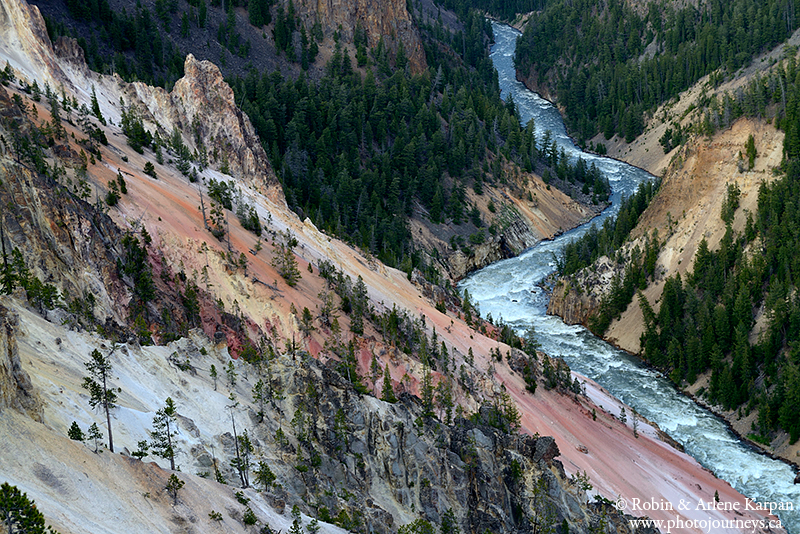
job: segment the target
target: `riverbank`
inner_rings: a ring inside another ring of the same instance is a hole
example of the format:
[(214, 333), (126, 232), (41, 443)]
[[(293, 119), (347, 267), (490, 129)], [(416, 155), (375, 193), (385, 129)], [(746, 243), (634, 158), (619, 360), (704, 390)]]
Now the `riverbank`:
[[(657, 313), (665, 279), (679, 273), (684, 279), (692, 269), (695, 251), (704, 238), (711, 250), (717, 249), (727, 229), (718, 215), (727, 196), (728, 184), (734, 183), (740, 190), (740, 206), (734, 218), (733, 229), (740, 234), (745, 230), (747, 213), (756, 213), (759, 186), (776, 178), (771, 170), (780, 164), (782, 157), (783, 134), (771, 125), (750, 119), (740, 119), (728, 129), (720, 132), (710, 139), (696, 138), (666, 155), (658, 142), (659, 133), (665, 126), (652, 121), (643, 135), (630, 144), (617, 140), (607, 146), (611, 155), (642, 166), (648, 171), (663, 175), (661, 190), (632, 232), (628, 249), (641, 244), (644, 235), (657, 229), (664, 242), (657, 264), (657, 277), (642, 293)], [(609, 288), (614, 274), (620, 274), (624, 266), (609, 270), (611, 263), (602, 261), (576, 276), (575, 281), (557, 286), (547, 310), (573, 324), (585, 324)], [(772, 457), (778, 458), (797, 468), (800, 460), (800, 443), (790, 444), (787, 435), (781, 432), (775, 434), (769, 445), (747, 438), (756, 422), (757, 412), (725, 411), (709, 404), (698, 395), (698, 391), (709, 386), (709, 377), (701, 375), (694, 384), (684, 385), (678, 389), (724, 420), (725, 424), (744, 442)], [(631, 354), (638, 354), (640, 337), (644, 330), (644, 321), (638, 300), (634, 299), (625, 311), (610, 326), (603, 337), (605, 341)], [(749, 136), (753, 136), (758, 152), (754, 168), (742, 171), (739, 156)], [(760, 333), (766, 329), (768, 319), (762, 309), (758, 309), (750, 343), (756, 342)], [(692, 91), (675, 104), (677, 113), (689, 108), (695, 95)]]

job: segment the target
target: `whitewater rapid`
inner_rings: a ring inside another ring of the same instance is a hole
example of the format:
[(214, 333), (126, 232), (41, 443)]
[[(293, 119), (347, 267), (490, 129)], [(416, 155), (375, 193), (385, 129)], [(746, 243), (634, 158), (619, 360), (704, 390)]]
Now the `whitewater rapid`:
[(776, 512), (788, 532), (800, 533), (800, 485), (794, 485), (794, 470), (786, 463), (769, 458), (739, 440), (720, 419), (675, 390), (671, 383), (643, 365), (638, 359), (609, 345), (580, 326), (568, 326), (558, 318), (546, 315), (547, 296), (537, 285), (556, 268), (555, 257), (567, 243), (583, 234), (594, 224), (600, 226), (605, 218), (616, 214), (621, 196), (633, 193), (639, 184), (654, 177), (642, 170), (615, 160), (581, 152), (568, 136), (561, 116), (551, 103), (530, 91), (516, 79), (513, 58), (518, 32), (507, 25), (492, 23), (495, 39), (490, 56), (498, 73), (503, 99), (511, 96), (518, 108), (523, 125), (533, 118), (538, 141), (548, 129), (560, 147), (573, 158), (580, 156), (590, 163), (595, 163), (609, 180), (613, 190), (612, 205), (593, 221), (549, 241), (542, 242), (517, 257), (493, 264), (473, 274), (459, 284), (459, 288), (468, 290), (485, 318), (488, 314), (513, 326), (521, 333), (533, 325), (543, 352), (564, 358), (573, 370), (596, 381), (615, 396), (661, 427), (701, 464), (729, 483), (739, 492), (757, 502), (793, 503), (795, 510)]

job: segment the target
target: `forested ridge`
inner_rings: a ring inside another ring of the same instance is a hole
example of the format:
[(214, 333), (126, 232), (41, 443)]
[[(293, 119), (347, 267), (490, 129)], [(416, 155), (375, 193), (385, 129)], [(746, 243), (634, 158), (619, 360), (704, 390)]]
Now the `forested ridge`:
[(421, 31), (429, 70), (412, 76), (402, 44), (396, 52), (381, 41), (370, 48), (363, 27), (354, 29), (355, 58), (337, 41), (336, 51), (325, 66), (314, 72), (307, 71), (316, 58), (321, 34), (317, 24), (307, 28), (296, 18), (292, 2), (278, 5), (268, 0), (228, 2), (213, 0), (158, 0), (151, 10), (141, 4), (116, 12), (106, 0), (85, 3), (65, 0), (67, 19), (46, 19), (51, 37), (74, 34), (68, 22), (81, 22), (91, 30), (77, 37), (91, 68), (101, 71), (115, 70), (126, 80), (141, 80), (169, 87), (183, 72), (183, 56), (174, 44), (178, 24), (181, 37), (204, 36), (213, 17), (220, 21), (216, 40), (226, 47), (220, 58), (225, 73), (225, 58), (249, 59), (250, 42), (235, 15), (236, 7), (247, 8), (250, 23), (271, 33), (278, 53), (302, 67), (294, 70), (234, 69), (228, 79), (244, 111), (251, 119), (283, 187), (290, 208), (322, 229), (371, 252), (384, 262), (408, 270), (417, 266), (434, 279), (438, 276), (413, 245), (407, 223), (411, 215), (421, 216), (433, 224), (450, 224), (458, 235), (451, 245), (469, 255), (472, 248), (502, 231), (502, 225), (468, 201), (467, 187), (482, 195), (486, 184), (506, 187), (508, 162), (524, 171), (542, 173), (553, 185), (597, 203), (606, 201), (611, 188), (597, 170), (581, 161), (570, 163), (548, 135), (535, 140), (532, 125), (521, 127), (513, 103), (503, 103), (488, 52), (492, 28), (479, 11), (457, 4), (460, 24), (446, 28), (441, 21), (425, 20), (420, 9), (411, 11)]
[[(791, 443), (800, 438), (800, 302), (797, 289), (800, 284), (800, 135), (800, 73), (795, 50), (790, 48), (785, 59), (769, 72), (735, 91), (702, 101), (699, 123), (690, 128), (697, 134), (711, 134), (742, 116), (768, 119), (786, 132), (781, 177), (759, 188), (757, 213), (737, 214), (745, 219), (744, 233), (734, 232), (732, 224), (738, 210), (740, 190), (730, 183), (720, 216), (727, 228), (718, 250), (711, 250), (704, 239), (698, 247), (692, 271), (686, 276), (674, 275), (666, 280), (657, 313), (641, 293), (636, 297), (635, 290), (643, 288), (639, 269), (628, 269), (602, 303), (600, 312), (589, 323), (600, 334), (635, 296), (642, 307), (645, 331), (641, 339), (641, 356), (667, 374), (676, 385), (694, 383), (708, 372), (709, 384), (697, 394), (726, 410), (736, 410), (737, 416), (758, 412), (749, 437), (769, 446), (779, 429), (788, 432)], [(567, 250), (564, 263), (569, 272), (609, 249), (609, 240), (601, 237), (577, 243)], [(750, 168), (757, 155), (750, 140), (742, 148), (741, 169)], [(767, 328), (751, 343), (751, 337), (758, 313), (766, 317)]]
[[(152, 4), (111, 0), (71, 0), (35, 1), (42, 11), (51, 40), (63, 35), (75, 38), (83, 50), (89, 68), (97, 72), (117, 72), (125, 81), (139, 81), (168, 88), (183, 75), (184, 56), (190, 52), (202, 59), (210, 59), (226, 73), (243, 72), (250, 68), (288, 67), (292, 61), (307, 70), (317, 55), (317, 41), (321, 39), (319, 27), (302, 28), (289, 1), (288, 10), (269, 0), (157, 0)], [(296, 51), (292, 46), (292, 34), (296, 29), (301, 36), (301, 45)], [(242, 8), (246, 10), (246, 18), (236, 13)], [(268, 32), (275, 46), (266, 44)], [(285, 61), (281, 62), (277, 59), (281, 54)]]
[(452, 32), (439, 24), (421, 25), (429, 70), (419, 75), (410, 75), (402, 49), (393, 57), (381, 43), (353, 62), (345, 49), (337, 49), (327, 66), (322, 80), (286, 79), (278, 73), (251, 73), (230, 83), (252, 121), (280, 178), (289, 206), (302, 217), (308, 217), (320, 228), (337, 235), (370, 252), (389, 265), (424, 268), (420, 254), (414, 248), (406, 222), (416, 211), (435, 224), (447, 222), (464, 228), (475, 245), (498, 230), (490, 221), (484, 221), (476, 207), (467, 201), (466, 190), (469, 186), (480, 196), (486, 184), (505, 184), (504, 159), (527, 171), (538, 170), (571, 183), (598, 202), (606, 200), (611, 189), (595, 167), (580, 161), (571, 164), (548, 135), (536, 140), (532, 124), (521, 128), (513, 102), (502, 102), (496, 76), (488, 56), (491, 28), (481, 13), (473, 10), (466, 17), (463, 31)]
[(800, 2), (796, 0), (709, 0), (696, 7), (692, 5), (678, 6), (670, 2), (650, 2), (645, 9), (634, 9), (622, 0), (552, 0), (540, 11), (533, 14), (516, 48), (516, 66), (523, 76), (534, 76), (540, 84), (553, 90), (564, 110), (568, 127), (581, 143), (601, 132), (607, 139), (616, 134), (630, 142), (643, 131), (646, 114), (688, 88), (704, 75), (713, 73), (712, 81), (715, 85), (750, 62), (754, 55), (770, 49), (789, 37), (799, 24), (797, 14)]

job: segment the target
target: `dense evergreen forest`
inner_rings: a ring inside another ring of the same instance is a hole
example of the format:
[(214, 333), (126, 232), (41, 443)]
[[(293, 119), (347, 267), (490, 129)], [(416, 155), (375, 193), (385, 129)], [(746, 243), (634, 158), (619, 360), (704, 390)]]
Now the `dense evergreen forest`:
[(518, 70), (554, 90), (565, 111), (567, 125), (581, 143), (601, 132), (608, 139), (616, 133), (630, 142), (643, 131), (645, 114), (689, 87), (705, 74), (714, 73), (712, 83), (718, 83), (752, 60), (754, 55), (772, 48), (790, 36), (800, 23), (797, 15), (799, 0), (710, 0), (697, 7), (690, 3), (679, 6), (664, 2), (649, 2), (647, 9), (637, 9), (621, 0), (550, 0), (541, 12), (534, 13), (517, 45), (516, 62)]
[[(323, 80), (286, 79), (278, 73), (251, 73), (230, 83), (251, 119), (279, 175), (288, 203), (302, 217), (308, 217), (320, 228), (337, 235), (376, 255), (382, 262), (404, 268), (423, 267), (420, 254), (414, 250), (406, 221), (415, 211), (423, 213), (432, 223), (472, 224), (478, 230), (470, 235), (470, 243), (479, 244), (486, 236), (480, 213), (465, 197), (469, 186), (480, 196), (486, 184), (502, 184), (506, 181), (502, 160), (511, 161), (527, 171), (546, 170), (562, 180), (583, 185), (583, 191), (598, 201), (606, 200), (611, 189), (596, 168), (580, 161), (571, 164), (548, 138), (535, 139), (532, 124), (522, 129), (513, 102), (503, 103), (487, 51), (492, 29), (481, 13), (468, 12), (463, 31), (452, 32), (437, 24), (422, 27), (429, 70), (420, 75), (410, 75), (402, 48), (394, 56), (380, 43), (353, 63), (346, 50), (339, 48), (329, 62)], [(498, 231), (489, 223), (488, 233)]]
[[(250, 22), (272, 33), (276, 51), (302, 68), (291, 72), (250, 68), (245, 75), (228, 77), (238, 100), (252, 121), (282, 183), (288, 204), (302, 217), (309, 217), (318, 227), (375, 254), (383, 262), (410, 271), (413, 266), (436, 278), (412, 243), (407, 223), (412, 214), (422, 215), (434, 224), (453, 224), (460, 238), (451, 244), (465, 251), (503, 230), (491, 221), (484, 221), (477, 208), (467, 200), (467, 187), (482, 195), (486, 184), (505, 185), (505, 168), (509, 162), (526, 171), (537, 171), (553, 177), (553, 184), (600, 202), (606, 201), (611, 188), (596, 168), (579, 161), (570, 163), (549, 136), (535, 140), (532, 125), (521, 128), (513, 102), (503, 103), (488, 53), (492, 29), (481, 13), (459, 5), (460, 27), (444, 27), (440, 21), (418, 22), (423, 39), (429, 71), (411, 76), (403, 47), (394, 52), (382, 42), (369, 48), (363, 28), (354, 29), (355, 59), (339, 46), (327, 65), (313, 76), (297, 75), (314, 63), (321, 34), (318, 25), (306, 29), (295, 16), (292, 2), (278, 5), (269, 0), (226, 2), (223, 11), (219, 0), (157, 0), (152, 11), (139, 3), (130, 11), (113, 11), (108, 0), (66, 1), (66, 11), (72, 20), (88, 23), (92, 31), (78, 39), (93, 70), (118, 72), (124, 78), (169, 86), (182, 74), (183, 58), (173, 43), (176, 21), (181, 20), (181, 35), (192, 36), (215, 16), (227, 12), (216, 39), (227, 46), (230, 54), (246, 58), (250, 48), (234, 15), (235, 7), (246, 7)], [(63, 21), (46, 19), (52, 37), (70, 32)], [(114, 54), (102, 54), (103, 47), (110, 48)], [(425, 19), (413, 10), (416, 19)]]
[(460, 18), (464, 19), (470, 10), (475, 9), (485, 13), (491, 17), (505, 21), (511, 21), (516, 18), (518, 14), (523, 14), (544, 9), (549, 0), (443, 0), (442, 6), (455, 12)]
[[(137, 80), (169, 89), (183, 74), (184, 57), (189, 51), (202, 59), (211, 59), (225, 72), (243, 72), (252, 67), (265, 68), (278, 65), (276, 58), (280, 53), (288, 62), (301, 63), (305, 70), (316, 56), (320, 30), (303, 32), (300, 50), (291, 49), (291, 35), (299, 26), (290, 1), (288, 11), (271, 0), (157, 0), (150, 7), (138, 1), (116, 10), (107, 0), (69, 0), (46, 2), (33, 0), (42, 10), (51, 40), (62, 35), (74, 37), (83, 49), (89, 68), (100, 73), (116, 72), (127, 81)], [(271, 33), (277, 50), (265, 51), (267, 30)], [(246, 22), (236, 15), (237, 8), (245, 8), (247, 12)], [(250, 53), (254, 46), (258, 53)]]
[(639, 186), (635, 194), (621, 200), (619, 213), (614, 217), (607, 218), (599, 229), (593, 224), (589, 231), (582, 237), (571, 242), (565, 247), (561, 256), (558, 260), (558, 271), (560, 276), (568, 276), (592, 264), (595, 260), (604, 255), (611, 257), (627, 239), (631, 231), (636, 225), (640, 216), (644, 211), (658, 190), (659, 182), (647, 182)]
[[(676, 384), (693, 383), (704, 373), (710, 373), (709, 386), (698, 393), (714, 403), (743, 415), (757, 409), (758, 416), (750, 437), (765, 444), (770, 443), (777, 428), (788, 432), (793, 443), (800, 437), (800, 299), (797, 290), (800, 284), (800, 138), (800, 76), (795, 49), (790, 48), (786, 59), (767, 75), (758, 77), (734, 93), (707, 99), (702, 105), (702, 120), (692, 128), (696, 133), (709, 134), (742, 116), (767, 118), (786, 132), (781, 178), (760, 187), (757, 212), (737, 215), (746, 219), (745, 230), (740, 234), (733, 230), (732, 223), (737, 214), (740, 193), (736, 185), (730, 184), (720, 215), (728, 227), (717, 251), (711, 251), (704, 239), (699, 245), (692, 272), (686, 277), (676, 275), (666, 280), (657, 314), (641, 293), (638, 299), (644, 315), (645, 331), (642, 337), (642, 354), (647, 361), (666, 372)], [(642, 281), (637, 269), (627, 269), (602, 304), (600, 312), (589, 324), (596, 332), (602, 333), (614, 317), (626, 308)], [(566, 257), (565, 265), (583, 265), (586, 259), (603, 253), (599, 244), (612, 239), (608, 237), (575, 244)], [(767, 328), (753, 344), (750, 338), (758, 312), (767, 317)], [(742, 148), (742, 168), (749, 167), (757, 156), (748, 144)]]

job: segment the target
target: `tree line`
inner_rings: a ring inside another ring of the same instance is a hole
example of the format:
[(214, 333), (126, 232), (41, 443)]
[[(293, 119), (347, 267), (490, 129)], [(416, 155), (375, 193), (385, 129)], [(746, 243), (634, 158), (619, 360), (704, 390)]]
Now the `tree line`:
[(487, 51), (492, 29), (477, 11), (470, 12), (462, 35), (454, 35), (440, 27), (426, 26), (424, 34), (429, 70), (417, 76), (408, 73), (402, 48), (393, 56), (381, 41), (371, 49), (365, 75), (356, 70), (346, 50), (337, 47), (321, 80), (286, 79), (277, 73), (252, 73), (230, 82), (259, 135), (282, 184), (289, 206), (302, 217), (309, 217), (318, 227), (345, 239), (377, 256), (382, 262), (395, 266), (411, 259), (417, 265), (406, 220), (420, 208), (432, 223), (472, 224), (479, 229), (484, 223), (465, 197), (468, 186), (481, 195), (485, 184), (505, 183), (502, 160), (510, 161), (529, 171), (553, 168), (553, 174), (575, 183), (598, 201), (605, 201), (610, 190), (597, 171), (582, 162), (571, 163), (549, 140), (535, 140), (532, 124), (521, 128), (513, 102), (503, 103)]
[[(642, 340), (642, 352), (645, 359), (662, 369), (677, 383), (694, 383), (703, 373), (711, 373), (708, 387), (700, 393), (725, 408), (745, 415), (757, 410), (757, 420), (753, 425), (751, 437), (768, 445), (774, 436), (773, 431), (781, 429), (789, 433), (792, 443), (800, 437), (800, 361), (796, 347), (800, 334), (800, 303), (796, 289), (800, 283), (800, 240), (797, 236), (800, 220), (796, 207), (800, 201), (800, 147), (797, 124), (800, 119), (800, 85), (794, 53), (770, 74), (757, 79), (739, 93), (723, 96), (737, 115), (763, 114), (786, 132), (784, 140), (784, 159), (778, 171), (783, 175), (770, 184), (762, 183), (758, 192), (757, 213), (746, 213), (743, 233), (734, 232), (732, 223), (739, 204), (739, 189), (731, 184), (719, 215), (726, 224), (726, 231), (717, 250), (712, 251), (704, 239), (698, 246), (692, 272), (685, 277), (676, 275), (666, 281), (658, 313), (640, 296), (646, 327)], [(768, 326), (754, 343), (750, 341), (758, 310), (765, 314)], [(747, 93), (761, 95), (763, 104), (748, 108), (741, 105)], [(754, 143), (750, 138), (742, 149), (748, 160), (758, 158)], [(742, 171), (753, 166), (742, 158)], [(706, 115), (715, 111), (712, 102)]]
[(689, 4), (681, 7), (666, 3), (650, 3), (646, 12), (635, 9), (620, 0), (555, 0), (548, 3), (542, 11), (534, 13), (517, 45), (515, 60), (518, 69), (526, 75), (532, 74), (555, 92), (564, 108), (567, 125), (581, 142), (602, 132), (607, 139), (617, 134), (630, 142), (643, 131), (645, 114), (689, 87), (704, 75), (713, 73), (712, 83), (717, 84), (751, 61), (754, 56), (783, 42), (800, 24), (796, 15), (799, 2), (795, 0), (712, 0), (699, 7)]

